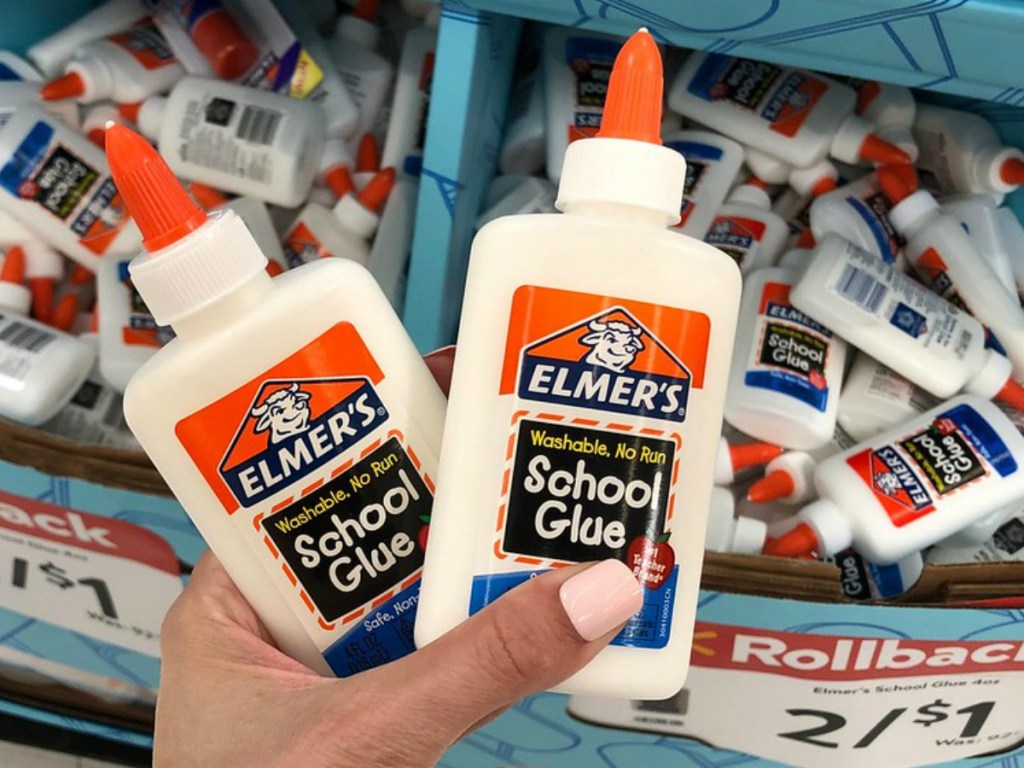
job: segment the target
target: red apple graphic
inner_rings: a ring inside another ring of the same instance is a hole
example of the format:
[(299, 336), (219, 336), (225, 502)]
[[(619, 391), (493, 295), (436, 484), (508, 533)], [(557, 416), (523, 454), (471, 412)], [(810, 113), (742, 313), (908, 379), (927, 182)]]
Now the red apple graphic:
[(429, 530), (431, 518), (430, 515), (422, 515), (418, 518), (423, 524), (418, 533), (417, 539), (420, 549), (424, 551), (426, 550), (429, 534)]
[(809, 376), (809, 381), (811, 385), (817, 389), (825, 389), (827, 385), (827, 382), (824, 376), (818, 371), (812, 371)]
[(668, 542), (670, 535), (669, 531), (657, 536), (650, 532), (637, 537), (631, 542), (627, 552), (627, 564), (642, 585), (649, 589), (656, 590), (663, 587), (671, 574), (675, 564), (674, 550)]

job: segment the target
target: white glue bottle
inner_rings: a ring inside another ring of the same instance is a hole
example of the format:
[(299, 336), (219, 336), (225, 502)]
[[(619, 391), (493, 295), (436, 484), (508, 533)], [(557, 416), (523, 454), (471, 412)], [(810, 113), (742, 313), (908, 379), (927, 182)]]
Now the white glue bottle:
[(908, 420), (938, 404), (937, 399), (907, 379), (863, 352), (859, 352), (844, 382), (839, 402), (838, 423), (854, 440), (861, 441)]
[(84, 112), (81, 125), (81, 132), (94, 144), (102, 150), (105, 146), (105, 133), (107, 128), (113, 124), (127, 125), (127, 121), (120, 109), (111, 104), (106, 103), (94, 104)]
[(1024, 151), (1003, 144), (991, 123), (982, 116), (950, 108), (921, 103), (917, 108), (913, 130), (920, 152), (916, 164), (926, 181), (926, 186), (933, 187), (941, 194), (972, 193), (985, 193), (994, 195), (999, 203), (1005, 194), (1013, 191), (1024, 182)]
[(600, 125), (612, 66), (622, 38), (588, 31), (555, 26), (544, 29), (541, 60), (546, 121), (546, 170), (550, 181), (558, 183), (567, 146), (575, 140), (594, 136)]
[(1016, 297), (1018, 293), (1013, 266), (1012, 244), (1007, 240), (1000, 213), (1000, 209), (991, 195), (983, 194), (968, 194), (943, 199), (941, 203), (942, 212), (958, 221), (967, 233), (978, 255), (985, 260), (1011, 296)]
[(40, 90), (41, 98), (48, 101), (74, 99), (82, 103), (110, 100), (120, 103), (134, 103), (168, 90), (185, 75), (185, 71), (152, 21), (146, 19), (125, 30), (82, 46), (64, 66), (64, 74), (46, 83)]
[(436, 6), (420, 26), (406, 33), (398, 66), (381, 161), (382, 167), (394, 167), (402, 178), (418, 178), (421, 170), (429, 102), (432, 87), (440, 8)]
[(1024, 227), (1013, 210), (1007, 207), (997, 208), (997, 213), (1002, 239), (1005, 244), (1010, 260), (1018, 295), (1024, 297)]
[(818, 463), (848, 448), (858, 442), (837, 425), (829, 441), (810, 451), (789, 450), (766, 464), (764, 476), (749, 487), (745, 498), (747, 502), (757, 505), (778, 504), (789, 506), (802, 503), (816, 498), (817, 493), (813, 484), (813, 475)]
[(925, 190), (914, 190), (905, 175), (884, 166), (877, 173), (881, 187), (893, 205), (890, 215), (893, 226), (907, 238), (905, 249), (908, 260), (923, 280), (937, 293), (956, 304), (957, 297), (978, 320), (995, 334), (1013, 365), (1016, 378), (1024, 380), (1024, 311), (1017, 296), (1008, 292), (988, 262), (979, 255), (967, 233), (957, 219), (943, 213), (935, 198)]
[(339, 18), (330, 47), (334, 63), (359, 113), (359, 119), (352, 134), (361, 135), (374, 130), (394, 77), (394, 66), (376, 51), (380, 32), (376, 23), (378, 0), (359, 0), (353, 13), (343, 15)]
[(771, 211), (771, 201), (761, 180), (754, 179), (735, 188), (728, 197), (726, 204), (718, 210), (703, 239), (734, 259), (744, 274), (773, 265), (784, 247), (789, 233), (788, 226), (785, 221)]
[(846, 549), (827, 559), (833, 563), (840, 571), (840, 583), (845, 597), (856, 601), (885, 600), (897, 597), (908, 591), (918, 580), (923, 572), (924, 560), (920, 552), (913, 552), (894, 563), (887, 565), (879, 565), (868, 561), (862, 557), (853, 549)]
[[(280, 649), (316, 671), (346, 676), (412, 652), (411, 637), (363, 620), (372, 605), (395, 621), (412, 618), (426, 534), (421, 517), (429, 514), (445, 405), (442, 394), (387, 301), (366, 271), (349, 260), (328, 259), (271, 279), (264, 270), (268, 262), (232, 210), (206, 216), (187, 195), (156, 151), (141, 137), (122, 127), (113, 127), (106, 142), (116, 178), (143, 231), (146, 252), (131, 263), (130, 276), (159, 324), (172, 326), (177, 337), (137, 372), (125, 394), (125, 414), (131, 429)], [(341, 520), (345, 523), (352, 546), (337, 547)]]
[(851, 546), (866, 560), (882, 566), (894, 563), (943, 539), (967, 525), (1024, 496), (1024, 438), (1007, 414), (989, 400), (973, 395), (960, 395), (904, 424), (880, 434), (818, 464), (813, 482), (821, 498), (800, 510), (796, 527), (766, 544), (764, 554), (792, 557), (814, 552), (821, 556), (834, 555)]
[(112, 254), (103, 258), (97, 276), (97, 303), (99, 368), (103, 379), (117, 392), (123, 393), (135, 372), (173, 337), (169, 329), (160, 327), (132, 282), (129, 273), (130, 257)]
[(725, 408), (725, 418), (730, 425), (755, 438), (791, 448), (805, 450), (822, 446), (833, 437), (846, 355), (846, 344), (826, 327), (794, 308), (789, 295), (800, 272), (782, 268), (769, 268), (751, 272), (745, 278), (739, 324)]
[(143, 0), (107, 0), (50, 36), (29, 47), (27, 53), (29, 57), (48, 78), (59, 75), (63, 66), (80, 47), (90, 42), (124, 30), (147, 17), (148, 12)]
[(231, 209), (240, 217), (261, 250), (268, 259), (286, 269), (288, 264), (284, 256), (283, 248), (266, 205), (262, 200), (249, 196), (241, 196), (217, 205), (213, 210)]
[(759, 555), (768, 536), (767, 525), (762, 521), (748, 517), (735, 515), (735, 503), (732, 493), (724, 488), (714, 487), (711, 494), (707, 526), (705, 537), (705, 550), (712, 552)]
[[(573, 142), (567, 149), (557, 205), (564, 214), (508, 217), (492, 222), (477, 234), (471, 253), (431, 536), (416, 631), (419, 646), (434, 640), (517, 584), (560, 564), (615, 559), (630, 567), (641, 583), (644, 607), (591, 663), (560, 686), (558, 690), (635, 698), (665, 698), (681, 688), (688, 666), (706, 520), (740, 288), (740, 272), (721, 251), (667, 229), (677, 221), (686, 161), (660, 143), (662, 80), (660, 56), (651, 35), (642, 29), (621, 48), (610, 79), (601, 128), (596, 137)], [(639, 616), (661, 616), (653, 627)], [(565, 496), (567, 478), (577, 502)]]
[(396, 310), (400, 311), (404, 294), (404, 278), (412, 245), (418, 192), (418, 184), (410, 179), (397, 182), (389, 195), (380, 216), (380, 226), (371, 247), (367, 263), (367, 268)]
[(705, 236), (716, 214), (722, 206), (740, 171), (744, 158), (743, 146), (714, 132), (688, 130), (671, 133), (663, 138), (664, 145), (682, 154), (686, 162), (687, 173), (680, 213), (680, 221), (676, 228), (683, 234), (698, 238)]
[(790, 174), (794, 169), (793, 165), (776, 157), (749, 146), (745, 146), (745, 160), (746, 164), (755, 177), (769, 184), (778, 185), (787, 184)]
[(45, 242), (93, 271), (97, 270), (99, 258), (107, 253), (127, 254), (138, 251), (140, 236), (110, 175), (103, 152), (80, 133), (68, 127), (40, 108), (24, 105), (18, 109), (0, 133), (0, 208), (37, 233)]
[(809, 210), (810, 226), (816, 240), (820, 240), (830, 233), (839, 235), (857, 246), (889, 263), (895, 262), (900, 252), (902, 241), (889, 219), (891, 205), (879, 186), (876, 175), (872, 172), (813, 200)]
[(696, 50), (687, 61), (669, 92), (668, 101), (672, 109), (742, 143), (799, 168), (811, 166), (831, 155), (842, 162), (854, 164), (862, 160), (887, 163), (906, 163), (909, 159), (903, 151), (873, 135), (873, 124), (854, 114), (856, 95), (852, 88), (822, 75), (772, 64)]
[(37, 426), (48, 420), (65, 407), (87, 377), (95, 359), (95, 353), (92, 347), (63, 332), (26, 318), (31, 301), (31, 293), (23, 284), (25, 269), (25, 256), (21, 248), (15, 247), (7, 251), (0, 269), (0, 371), (0, 415), (26, 425)]
[(180, 177), (240, 195), (248, 195), (285, 207), (293, 207), (305, 200), (318, 169), (325, 142), (325, 120), (323, 111), (318, 105), (270, 92), (213, 79), (189, 76), (181, 80), (166, 97), (155, 96), (145, 100), (137, 112), (139, 131), (156, 142), (174, 171)]
[(552, 183), (544, 178), (530, 176), (525, 178), (492, 206), (488, 207), (477, 217), (475, 225), (478, 230), (494, 219), (508, 215), (524, 215), (536, 213), (553, 213), (557, 212), (554, 206), (556, 189)]
[(815, 255), (790, 294), (791, 303), (804, 313), (830, 328), (835, 334), (942, 400), (963, 390), (982, 397), (1001, 399), (1016, 408), (1024, 408), (1024, 389), (1013, 380), (1011, 361), (985, 346), (984, 329), (977, 320), (898, 270), (837, 236), (829, 235), (815, 248)]
[(731, 443), (725, 435), (720, 437), (715, 459), (714, 482), (716, 486), (725, 486), (730, 485), (746, 470), (763, 465), (780, 455), (784, 449), (780, 446), (771, 443), (759, 442)]
[(926, 559), (928, 563), (940, 565), (968, 563), (984, 563), (1024, 561), (1024, 513), (1019, 502), (1015, 512), (994, 530), (990, 538), (979, 544), (955, 547), (942, 542), (928, 552)]
[(955, 548), (980, 545), (987, 541), (995, 532), (1002, 525), (1010, 518), (1021, 511), (1021, 501), (1018, 500), (967, 526), (939, 542), (936, 546)]

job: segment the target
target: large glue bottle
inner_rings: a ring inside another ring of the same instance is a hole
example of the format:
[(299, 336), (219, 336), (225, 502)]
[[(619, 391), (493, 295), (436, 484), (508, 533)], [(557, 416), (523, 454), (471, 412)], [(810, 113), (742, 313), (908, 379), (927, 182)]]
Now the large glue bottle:
[(685, 174), (684, 158), (660, 142), (662, 78), (660, 55), (650, 34), (641, 29), (620, 50), (611, 75), (601, 128), (596, 137), (574, 141), (566, 151), (557, 204), (565, 215), (511, 216), (492, 221), (477, 234), (472, 249), (443, 457), (415, 637), (420, 645), (430, 642), (517, 585), (550, 568), (574, 562), (617, 559), (629, 565), (643, 587), (644, 606), (603, 652), (558, 689), (623, 697), (665, 698), (681, 688), (688, 665), (706, 521), (740, 292), (740, 270), (719, 250), (667, 229), (677, 221)]
[(388, 302), (367, 271), (350, 260), (326, 259), (271, 279), (266, 272), (267, 260), (239, 217), (229, 209), (208, 216), (192, 202), (156, 151), (138, 135), (118, 125), (108, 131), (107, 146), (113, 173), (142, 230), (146, 252), (129, 265), (131, 279), (159, 325), (170, 325), (178, 336), (137, 371), (125, 394), (125, 416), (134, 434), (281, 649), (316, 671), (346, 676), (412, 652), (411, 638), (390, 628), (390, 621), (411, 620), (415, 606), (444, 412), (444, 398)]

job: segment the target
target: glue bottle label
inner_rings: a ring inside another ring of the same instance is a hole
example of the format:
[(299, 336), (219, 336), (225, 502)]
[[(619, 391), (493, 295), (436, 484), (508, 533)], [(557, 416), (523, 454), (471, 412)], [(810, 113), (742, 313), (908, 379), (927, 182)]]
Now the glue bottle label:
[(832, 332), (792, 307), (789, 301), (790, 285), (770, 282), (764, 285), (759, 306), (758, 329), (744, 381), (747, 386), (770, 390), (787, 395), (822, 412), (827, 410), (829, 395), (827, 373), (830, 362)]
[(333, 255), (313, 233), (305, 223), (299, 221), (288, 233), (282, 241), (284, 256), (289, 269), (292, 269), (320, 258), (329, 257)]
[(683, 446), (681, 430), (695, 395), (702, 390), (711, 320), (701, 313), (618, 298), (524, 285), (513, 296), (499, 395), (509, 403), (510, 421), (501, 487), (495, 489), (494, 544), (473, 581), (469, 611), (474, 613), (516, 585), (552, 567), (577, 562), (615, 558), (630, 566), (644, 588), (644, 607), (630, 621), (612, 644), (657, 649), (668, 643), (678, 569), (699, 567), (697, 563), (677, 563), (671, 537)]
[(727, 101), (739, 108), (749, 111), (768, 122), (773, 131), (788, 137), (796, 135), (815, 106), (828, 89), (827, 83), (804, 72), (761, 62), (718, 54), (708, 54), (687, 88), (691, 94), (707, 101)]
[(110, 36), (108, 40), (124, 49), (145, 68), (151, 70), (174, 64), (177, 60), (164, 38), (152, 21), (146, 20), (123, 32)]
[[(343, 677), (393, 660), (414, 651), (412, 632), (434, 486), (414, 447), (420, 440), (408, 430), (394, 403), (384, 403), (377, 390), (385, 375), (354, 327), (343, 321), (277, 365), (178, 423), (175, 433), (230, 517), (274, 580), (333, 670)], [(336, 375), (324, 377), (324, 361), (329, 361)]]
[(580, 37), (567, 39), (565, 46), (566, 63), (571, 73), (571, 91), (573, 99), (572, 123), (567, 126), (569, 143), (581, 138), (594, 137), (599, 129), (613, 63), (620, 46), (619, 41)]
[(720, 148), (691, 141), (666, 142), (665, 146), (678, 152), (686, 158), (686, 173), (683, 197), (680, 210), (680, 220), (676, 227), (683, 227), (696, 208), (701, 191), (702, 183), (712, 172), (714, 164), (722, 160), (723, 152)]
[(124, 288), (129, 309), (126, 324), (121, 328), (122, 342), (128, 346), (140, 346), (160, 348), (173, 338), (174, 334), (170, 327), (162, 327), (157, 325), (144, 300), (131, 282), (128, 266), (130, 260), (122, 260), (117, 265), (118, 277)]
[(741, 269), (746, 269), (753, 258), (753, 255), (763, 238), (766, 230), (765, 224), (759, 220), (736, 216), (719, 216), (714, 219), (704, 240), (733, 258)]
[(1005, 478), (1018, 470), (1018, 463), (1004, 442), (982, 415), (968, 405), (960, 404), (938, 415), (928, 426), (890, 443), (864, 450), (849, 457), (847, 463), (871, 489), (895, 527), (902, 527), (932, 513), (944, 497), (993, 475)]

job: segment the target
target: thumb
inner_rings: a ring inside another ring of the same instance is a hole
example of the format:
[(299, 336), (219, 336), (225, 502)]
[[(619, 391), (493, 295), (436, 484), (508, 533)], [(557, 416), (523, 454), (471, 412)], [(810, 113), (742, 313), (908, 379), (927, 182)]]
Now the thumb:
[(642, 607), (642, 590), (630, 569), (618, 560), (559, 568), (523, 583), (437, 640), (412, 655), (379, 669), (401, 683), (405, 724), (418, 720), (423, 727), (410, 729), (432, 742), (423, 747), (442, 751), (475, 724), (528, 695), (556, 686), (588, 663), (612, 639), (627, 619)]

